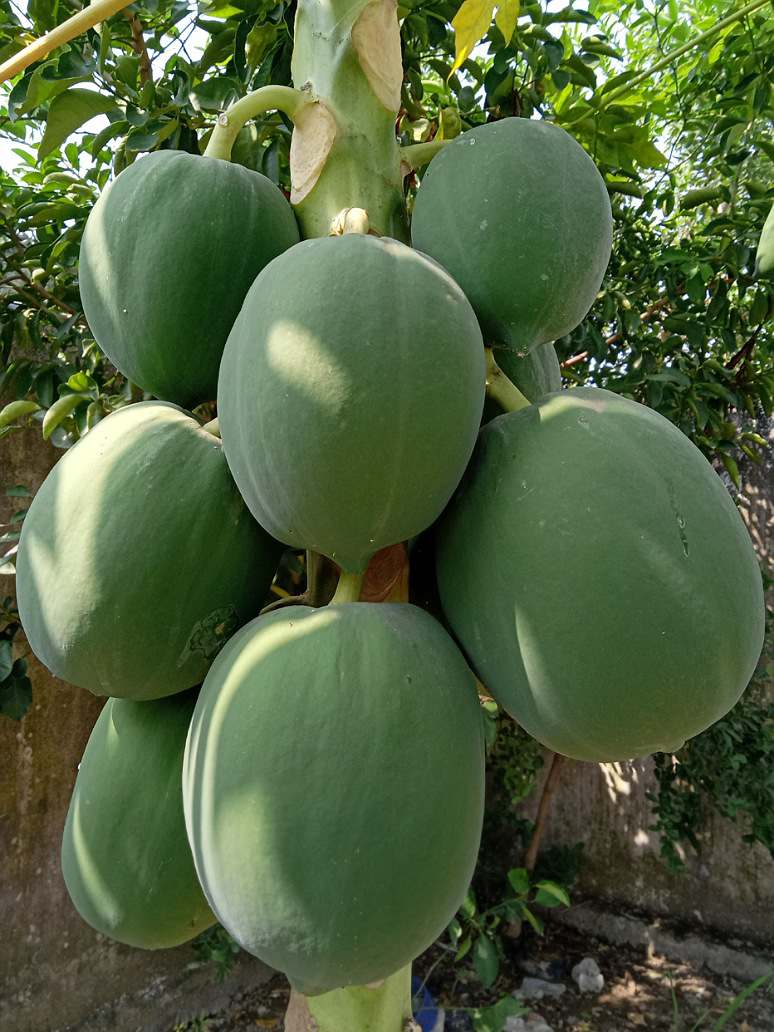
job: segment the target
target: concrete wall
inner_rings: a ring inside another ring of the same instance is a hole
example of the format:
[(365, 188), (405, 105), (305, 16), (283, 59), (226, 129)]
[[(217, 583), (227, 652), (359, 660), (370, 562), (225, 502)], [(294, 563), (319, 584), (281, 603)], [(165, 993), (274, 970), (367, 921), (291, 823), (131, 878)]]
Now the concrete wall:
[(659, 856), (659, 836), (648, 829), (654, 822), (645, 792), (655, 788), (651, 760), (615, 764), (565, 763), (554, 798), (544, 837), (544, 846), (571, 845), (582, 840), (584, 849), (579, 881), (573, 896), (600, 899), (614, 910), (629, 909), (702, 926), (730, 937), (742, 937), (763, 945), (774, 944), (774, 860), (763, 846), (743, 844), (740, 831), (732, 822), (713, 816), (702, 833), (699, 855), (689, 848), (685, 855), (686, 871), (671, 874)]
[[(237, 989), (264, 980), (268, 969), (246, 957), (225, 985), (216, 985), (212, 966), (202, 967), (190, 945), (151, 953), (122, 947), (95, 934), (79, 917), (68, 899), (59, 868), (60, 839), (79, 761), (102, 702), (88, 693), (56, 680), (30, 656), (34, 706), (20, 723), (0, 716), (0, 1029), (4, 1032), (48, 1032), (67, 1029), (101, 1032), (111, 1029), (167, 1032), (178, 1018), (189, 1018), (205, 1011)], [(5, 522), (20, 501), (7, 499), (4, 492), (11, 484), (25, 484), (34, 492), (61, 453), (42, 442), (38, 429), (10, 436), (0, 443), (0, 522)], [(13, 594), (13, 577), (0, 577), (0, 595)], [(17, 650), (17, 656), (28, 652), (26, 645)]]

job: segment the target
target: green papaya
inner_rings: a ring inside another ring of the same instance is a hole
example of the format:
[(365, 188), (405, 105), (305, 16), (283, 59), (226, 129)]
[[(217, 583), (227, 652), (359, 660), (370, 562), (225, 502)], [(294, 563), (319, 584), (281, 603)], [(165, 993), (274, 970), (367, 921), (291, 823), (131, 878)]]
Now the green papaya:
[(767, 276), (774, 273), (774, 205), (772, 205), (764, 225), (758, 245), (756, 254), (755, 273), (757, 277)]
[(270, 260), (300, 239), (293, 211), (279, 189), (267, 177), (231, 162), (174, 151), (157, 151), (129, 165), (104, 191), (87, 219), (81, 244), (79, 278), (83, 308), (91, 330), (102, 350), (121, 372), (147, 392), (190, 408), (215, 397), (219, 364), (225, 341), (253, 279)]
[(455, 139), (434, 158), (423, 178), (416, 199), (412, 223), (412, 245), (439, 260), (460, 285), (476, 311), (487, 343), (503, 344), (525, 355), (539, 344), (562, 337), (580, 323), (592, 305), (611, 255), (612, 213), (604, 181), (586, 152), (567, 132), (551, 123), (523, 118), (507, 118), (472, 129)]
[(486, 373), (483, 343), (474, 313), (458, 286), (439, 265), (391, 238), (348, 234), (301, 242), (270, 263), (254, 282), (227, 342), (220, 371), (217, 406), (225, 453), (238, 487), (256, 519), (281, 542), (326, 554), (348, 572), (363, 570), (373, 552), (419, 533), (437, 518), (456, 487), (472, 452), (483, 406)]
[(764, 614), (761, 577), (749, 535), (730, 496), (704, 456), (672, 423), (648, 408), (599, 388), (578, 388), (546, 396), (525, 409), (498, 417), (482, 430), (469, 470), (438, 529), (437, 570), (441, 602), (450, 624), (489, 692), (531, 735), (556, 752), (582, 760), (611, 761), (674, 749), (724, 715), (740, 697), (756, 665), (763, 640)]
[(229, 474), (220, 441), (179, 408), (163, 402), (146, 402), (119, 409), (100, 422), (57, 462), (34, 498), (23, 524), (17, 563), (17, 600), (22, 624), (34, 653), (56, 676), (98, 694), (144, 700), (179, 692), (201, 682), (216, 653), (230, 634), (258, 612), (276, 568), (280, 548), (251, 518)]
[(80, 916), (97, 931), (124, 944), (148, 949), (165, 948), (182, 944), (216, 922), (198, 883), (186, 834), (182, 800), (181, 774), (186, 737), (198, 692), (194, 690), (168, 698), (144, 703), (112, 699), (105, 704), (89, 739), (79, 769), (62, 839), (62, 870), (69, 895)]
[(316, 993), (348, 985), (362, 985), (384, 978), (424, 950), (446, 926), (465, 896), (473, 870), (481, 831), (484, 782), (483, 726), (473, 677), (449, 636), (427, 613), (409, 604), (350, 603), (276, 611), (246, 625), (225, 647), (206, 678), (193, 717), (184, 761), (183, 792), (187, 829), (200, 882), (217, 918), (245, 949), (281, 971), (303, 992)]
[(545, 342), (523, 356), (513, 350), (504, 348), (495, 348), (494, 355), (498, 366), (523, 394), (532, 402), (543, 396), (560, 390), (562, 386), (560, 363), (553, 343)]

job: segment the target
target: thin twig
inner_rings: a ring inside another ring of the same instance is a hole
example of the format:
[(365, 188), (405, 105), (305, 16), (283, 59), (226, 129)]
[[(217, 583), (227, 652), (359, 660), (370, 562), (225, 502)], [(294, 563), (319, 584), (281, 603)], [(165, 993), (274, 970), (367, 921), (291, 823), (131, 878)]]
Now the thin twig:
[(555, 753), (542, 791), (533, 831), (525, 857), (524, 865), (527, 871), (533, 873), (536, 863), (540, 844), (547, 819), (551, 800), (558, 784), (561, 767), (564, 759), (560, 754)]

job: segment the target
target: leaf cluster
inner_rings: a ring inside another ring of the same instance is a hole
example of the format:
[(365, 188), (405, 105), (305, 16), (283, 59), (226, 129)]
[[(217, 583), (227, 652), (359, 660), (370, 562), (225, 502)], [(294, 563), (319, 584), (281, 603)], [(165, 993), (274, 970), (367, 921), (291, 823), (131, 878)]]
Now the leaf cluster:
[(457, 963), (468, 957), (472, 960), (473, 968), (481, 984), (486, 988), (492, 987), (498, 977), (503, 947), (501, 934), (504, 925), (528, 923), (538, 936), (543, 934), (544, 927), (542, 919), (534, 912), (534, 907), (551, 908), (570, 905), (570, 899), (566, 889), (554, 881), (546, 879), (534, 880), (526, 868), (514, 868), (507, 872), (507, 885), (501, 899), (484, 909), (479, 907), (474, 889), (469, 890), (464, 903), (446, 931)]

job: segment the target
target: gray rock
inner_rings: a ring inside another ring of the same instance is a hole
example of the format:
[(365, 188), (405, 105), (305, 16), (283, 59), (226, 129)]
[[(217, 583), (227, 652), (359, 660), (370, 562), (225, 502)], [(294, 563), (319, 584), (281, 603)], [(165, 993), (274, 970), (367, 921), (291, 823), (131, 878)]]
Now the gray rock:
[(508, 1017), (504, 1026), (504, 1032), (553, 1032), (553, 1029), (547, 1024), (543, 1020), (539, 1015), (531, 1014), (527, 1018), (512, 1016)]
[(604, 985), (604, 978), (594, 958), (586, 957), (573, 967), (572, 972), (572, 977), (582, 993), (600, 993)]
[(545, 997), (560, 997), (566, 988), (564, 984), (560, 983), (549, 982), (544, 979), (535, 977), (524, 977), (521, 986), (515, 991), (513, 995), (524, 1000), (539, 1000)]

